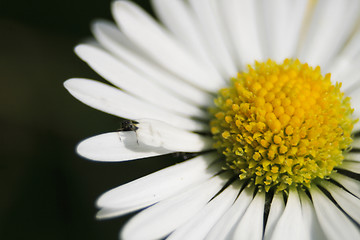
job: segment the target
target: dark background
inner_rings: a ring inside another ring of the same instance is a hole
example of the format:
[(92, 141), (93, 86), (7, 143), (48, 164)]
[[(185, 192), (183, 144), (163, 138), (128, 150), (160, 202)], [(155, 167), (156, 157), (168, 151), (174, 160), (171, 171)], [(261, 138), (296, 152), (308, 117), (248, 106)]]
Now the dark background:
[[(83, 139), (93, 135), (116, 130), (120, 125), (120, 119), (89, 108), (74, 98), (63, 88), (63, 82), (70, 77), (84, 77), (98, 80), (102, 79), (72, 53), (74, 46), (91, 35), (89, 24), (93, 19), (102, 18), (111, 20), (110, 0), (68, 0), (56, 1), (0, 0), (0, 125), (1, 129), (0, 192), (0, 239), (117, 239), (119, 230), (129, 216), (103, 221), (95, 221), (95, 201), (100, 194), (112, 188), (171, 164), (169, 158), (143, 160), (121, 163), (103, 163), (88, 161), (75, 154), (75, 145)], [(151, 6), (148, 1), (135, 1), (149, 11)]]

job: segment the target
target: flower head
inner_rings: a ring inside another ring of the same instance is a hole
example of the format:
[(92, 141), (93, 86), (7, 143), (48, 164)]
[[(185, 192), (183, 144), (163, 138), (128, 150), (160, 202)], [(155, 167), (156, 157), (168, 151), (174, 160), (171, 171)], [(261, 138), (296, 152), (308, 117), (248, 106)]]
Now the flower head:
[(85, 140), (78, 145), (78, 154), (96, 161), (127, 161), (174, 153), (182, 154), (184, 161), (109, 191), (99, 198), (97, 204), (101, 210), (96, 214), (99, 219), (119, 216), (145, 208), (128, 222), (121, 232), (121, 239), (156, 239), (165, 237), (174, 239), (360, 239), (360, 155), (359, 124), (357, 119), (360, 115), (360, 89), (358, 70), (360, 51), (360, 29), (356, 23), (359, 19), (360, 2), (349, 0), (342, 1), (268, 0), (152, 0), (153, 5), (164, 27), (130, 1), (117, 1), (113, 3), (113, 15), (119, 27), (105, 21), (94, 22), (93, 30), (97, 43), (86, 43), (76, 47), (75, 52), (113, 86), (86, 79), (71, 79), (65, 82), (65, 86), (73, 96), (94, 108), (127, 119), (120, 131), (96, 136)]

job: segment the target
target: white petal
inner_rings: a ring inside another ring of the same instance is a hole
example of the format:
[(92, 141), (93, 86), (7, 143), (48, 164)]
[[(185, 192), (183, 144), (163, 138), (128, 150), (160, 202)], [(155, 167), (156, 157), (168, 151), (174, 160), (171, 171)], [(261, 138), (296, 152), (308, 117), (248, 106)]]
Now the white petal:
[(319, 222), (315, 213), (315, 210), (313, 204), (309, 198), (304, 191), (299, 191), (300, 198), (301, 202), (302, 212), (305, 225), (306, 231), (308, 231), (310, 235), (310, 239), (321, 240), (326, 240), (326, 237), (321, 228)]
[(320, 183), (331, 195), (343, 210), (351, 217), (357, 222), (360, 223), (360, 199), (356, 197), (339, 187), (327, 181), (321, 181)]
[(353, 138), (353, 141), (351, 145), (353, 148), (360, 149), (360, 139), (358, 136), (357, 138)]
[(264, 214), (265, 196), (265, 192), (261, 192), (256, 194), (256, 195), (250, 204), (245, 213), (235, 228), (232, 240), (233, 239), (237, 239), (256, 240), (256, 239), (261, 240), (263, 235), (263, 218)]
[(356, 33), (349, 41), (345, 46), (342, 52), (337, 56), (329, 69), (332, 75), (333, 83), (337, 81), (342, 82), (342, 91), (352, 90), (351, 88), (356, 82), (360, 78), (359, 74), (357, 70), (360, 63), (360, 30), (358, 29)]
[(358, 59), (354, 59), (351, 63), (346, 66), (346, 71), (345, 69), (341, 76), (337, 75), (336, 75), (332, 78), (332, 82), (341, 82), (342, 84), (341, 90), (347, 95), (351, 93), (355, 90), (359, 88), (360, 73), (356, 70), (358, 70), (357, 66), (359, 66), (360, 62), (360, 52), (359, 55)]
[(69, 79), (64, 84), (67, 90), (76, 98), (86, 104), (94, 108), (120, 117), (129, 119), (148, 118), (158, 119), (159, 120), (164, 121), (184, 129), (198, 131), (204, 130), (208, 128), (208, 125), (195, 120), (178, 116), (149, 104), (127, 94), (113, 87), (96, 81), (85, 79)]
[(284, 211), (275, 227), (274, 231), (271, 237), (274, 239), (284, 240), (291, 239), (310, 239), (310, 234), (309, 229), (305, 229), (305, 222), (303, 218), (303, 214), (302, 212), (300, 199), (296, 188), (290, 188), (289, 196)]
[(116, 86), (143, 100), (163, 108), (169, 111), (190, 117), (208, 118), (208, 114), (202, 110), (177, 98), (172, 94), (167, 92), (165, 89), (161, 88), (149, 80), (144, 76), (138, 73), (124, 64), (104, 50), (90, 45), (82, 44), (74, 48), (77, 55), (90, 65), (98, 73), (104, 78)]
[(137, 140), (136, 132), (115, 132), (113, 133), (107, 133), (95, 136), (87, 139), (81, 142), (77, 147), (77, 152), (82, 156), (89, 159), (99, 161), (107, 161), (111, 162), (118, 161), (125, 161), (137, 159), (146, 158), (154, 156), (163, 155), (172, 152), (166, 149), (149, 146), (143, 144)]
[(336, 57), (336, 61), (334, 64), (334, 68), (331, 72), (337, 73), (342, 71), (344, 70), (340, 67), (344, 67), (349, 64), (352, 65), (353, 60), (358, 58), (359, 56), (358, 55), (360, 51), (360, 44), (359, 46), (360, 38), (360, 29), (357, 29), (356, 33), (353, 35), (340, 54)]
[(346, 153), (344, 156), (345, 160), (356, 161), (356, 162), (360, 162), (360, 153), (354, 152), (348, 152), (350, 153)]
[(359, 132), (360, 130), (360, 121), (359, 121), (355, 123), (353, 128), (353, 132)]
[(213, 141), (211, 137), (189, 132), (170, 125), (163, 122), (151, 119), (139, 119), (137, 126), (138, 128), (136, 132), (138, 137), (139, 141), (147, 145), (155, 147), (159, 147), (174, 151), (175, 152), (196, 152), (208, 150), (212, 148)]
[(213, 57), (212, 59), (219, 70), (226, 79), (236, 76), (237, 72), (236, 66), (232, 57), (232, 50), (233, 50), (230, 46), (226, 31), (224, 31), (226, 26), (223, 21), (219, 13), (217, 3), (219, 1), (209, 0), (189, 0), (190, 5), (194, 12), (199, 24), (201, 33), (203, 34), (205, 40), (204, 44), (207, 44), (209, 53), (210, 51)]
[(352, 91), (347, 95), (351, 98), (350, 100), (352, 108), (354, 108), (354, 118), (359, 118), (360, 116), (360, 87), (359, 87), (352, 89)]
[(359, 198), (360, 198), (360, 185), (359, 181), (356, 180), (338, 173), (332, 173), (330, 177), (339, 183), (343, 186), (350, 192)]
[(110, 208), (104, 207), (106, 208), (101, 208), (96, 214), (96, 219), (101, 220), (108, 219), (125, 215), (133, 212), (143, 208), (147, 207), (152, 204), (147, 204), (147, 203), (145, 204), (139, 204), (135, 206), (130, 207), (118, 208)]
[(275, 229), (275, 227), (283, 212), (285, 208), (284, 198), (282, 193), (276, 193), (273, 198), (271, 203), (270, 210), (266, 224), (265, 232), (264, 237), (265, 240), (267, 239), (271, 239), (271, 237)]
[(189, 53), (154, 21), (147, 13), (134, 4), (128, 1), (116, 1), (113, 5), (113, 14), (115, 19), (125, 34), (130, 39), (153, 59), (166, 68), (183, 79), (193, 84), (202, 89), (212, 92), (214, 92), (223, 87), (225, 83), (217, 73), (216, 71), (202, 63)]
[(346, 0), (341, 1), (333, 0), (319, 0), (316, 5), (309, 29), (307, 33), (307, 38), (300, 56), (300, 60), (308, 63), (313, 66), (319, 65), (323, 69), (341, 48), (351, 32), (356, 22), (356, 18), (358, 17), (358, 10), (359, 8), (358, 1)]
[(103, 47), (116, 56), (120, 58), (127, 57), (129, 54), (130, 60), (130, 63), (133, 58), (144, 58), (146, 57), (142, 51), (130, 40), (121, 32), (117, 25), (110, 21), (102, 19), (99, 19), (92, 22), (91, 26), (91, 30), (95, 38), (101, 45)]
[(233, 232), (235, 224), (241, 219), (246, 210), (253, 199), (254, 187), (249, 188), (245, 188), (241, 193), (235, 202), (221, 218), (214, 226), (209, 233), (206, 238), (208, 240), (221, 240), (228, 239), (229, 235)]
[(211, 165), (217, 158), (217, 154), (204, 154), (189, 160), (166, 168), (128, 183), (113, 189), (101, 195), (97, 201), (97, 205), (100, 207), (113, 208), (128, 208), (140, 205), (150, 205), (184, 190), (191, 186), (195, 186), (200, 183), (208, 179), (218, 172), (220, 168), (218, 164)]
[(131, 219), (124, 227), (121, 233), (121, 237), (125, 239), (156, 239), (164, 237), (181, 225), (187, 221), (204, 207), (207, 203), (224, 185), (231, 175), (227, 174), (216, 176), (204, 183), (186, 191), (179, 195), (160, 202), (157, 204), (144, 210)]
[(262, 44), (260, 34), (258, 14), (256, 10), (256, 1), (250, 0), (239, 1), (237, 0), (220, 0), (219, 3), (223, 12), (224, 19), (234, 46), (235, 53), (238, 60), (238, 67), (242, 69), (249, 64), (253, 64), (255, 60), (259, 61), (264, 60), (264, 57), (262, 49)]
[(182, 240), (184, 239), (189, 240), (194, 239), (192, 240), (204, 239), (205, 237), (212, 227), (224, 213), (234, 202), (242, 185), (239, 180), (228, 187), (220, 194), (216, 198), (212, 200), (197, 214), (188, 222), (173, 232), (167, 240), (173, 240), (177, 239)]
[(357, 65), (358, 67), (360, 64), (360, 56), (359, 58), (353, 61), (351, 66), (347, 66), (350, 68), (344, 73), (344, 75), (338, 78), (333, 78), (337, 81), (343, 83), (342, 86), (341, 90), (347, 95), (351, 94), (354, 90), (359, 88), (360, 73), (358, 71)]
[(274, 0), (276, 1), (261, 0), (262, 11), (262, 15), (264, 18), (264, 27), (266, 35), (265, 40), (266, 38), (268, 57), (280, 63), (286, 58), (293, 58), (297, 47), (300, 32), (305, 15), (308, 2), (303, 0), (294, 0), (290, 1), (286, 0)]
[(322, 228), (324, 232), (328, 239), (360, 239), (360, 233), (357, 226), (355, 226), (347, 216), (342, 213), (340, 209), (336, 207), (326, 195), (319, 190), (316, 186), (312, 186), (310, 189), (311, 196), (313, 201), (317, 217)]
[(125, 63), (136, 71), (147, 76), (148, 79), (158, 84), (177, 96), (182, 98), (187, 101), (200, 106), (208, 106), (212, 101), (213, 97), (207, 93), (196, 88), (162, 69), (142, 54), (137, 51), (136, 47), (132, 46), (130, 41), (120, 32), (116, 26), (111, 23), (103, 21), (98, 21), (93, 24), (93, 31), (96, 38), (107, 50), (117, 56)]
[(353, 172), (359, 174), (360, 174), (360, 162), (347, 161), (343, 161), (342, 165), (341, 165), (336, 168), (342, 169)]
[(152, 0), (152, 2), (157, 14), (162, 21), (171, 32), (185, 45), (193, 52), (203, 60), (207, 63), (211, 64), (210, 60), (209, 53), (204, 43), (205, 39), (203, 39), (199, 31), (199, 27), (197, 23), (194, 19), (194, 17), (185, 1), (181, 0), (174, 0), (170, 1), (166, 0)]

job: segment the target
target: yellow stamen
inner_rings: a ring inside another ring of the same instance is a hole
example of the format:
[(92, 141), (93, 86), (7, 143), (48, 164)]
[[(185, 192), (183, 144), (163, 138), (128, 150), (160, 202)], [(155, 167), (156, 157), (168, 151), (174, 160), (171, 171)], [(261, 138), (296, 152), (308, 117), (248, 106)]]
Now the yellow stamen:
[(234, 170), (240, 179), (253, 179), (254, 183), (267, 191), (274, 187), (278, 191), (286, 190), (291, 186), (301, 185), (309, 187), (312, 180), (328, 176), (334, 168), (342, 163), (344, 150), (348, 148), (352, 141), (351, 136), (353, 125), (356, 121), (352, 119), (352, 110), (349, 102), (349, 98), (345, 98), (340, 90), (340, 84), (332, 85), (330, 79), (330, 74), (322, 76), (319, 67), (313, 68), (296, 60), (287, 59), (280, 65), (270, 59), (265, 63), (255, 63), (254, 67), (249, 66), (249, 72), (239, 73), (237, 77), (232, 79), (231, 86), (220, 90), (218, 96), (215, 100), (215, 107), (211, 108), (209, 112), (214, 116), (210, 124), (216, 147), (220, 153), (225, 154), (227, 167)]

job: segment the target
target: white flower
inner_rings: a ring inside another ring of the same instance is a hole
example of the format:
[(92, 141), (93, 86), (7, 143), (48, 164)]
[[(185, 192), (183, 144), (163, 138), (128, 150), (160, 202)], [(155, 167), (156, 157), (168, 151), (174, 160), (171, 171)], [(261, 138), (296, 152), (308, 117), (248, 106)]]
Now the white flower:
[[(229, 79), (246, 70), (246, 65), (271, 59), (279, 63), (288, 58), (297, 59), (312, 66), (320, 66), (323, 73), (331, 72), (331, 81), (343, 83), (341, 89), (351, 99), (354, 119), (360, 116), (360, 87), (359, 83), (360, 45), (360, 30), (359, 25), (360, 1), (356, 0), (290, 0), (152, 0), (153, 6), (164, 27), (158, 23), (139, 7), (128, 1), (115, 1), (112, 6), (113, 14), (118, 26), (106, 21), (95, 21), (92, 30), (98, 43), (86, 43), (78, 45), (75, 50), (78, 55), (113, 86), (86, 79), (71, 79), (65, 82), (65, 86), (72, 95), (89, 106), (113, 115), (133, 120), (119, 132), (107, 133), (87, 139), (79, 144), (77, 151), (82, 156), (97, 161), (126, 161), (140, 159), (177, 152), (198, 154), (190, 159), (111, 190), (102, 195), (96, 202), (100, 210), (96, 216), (101, 219), (119, 216), (145, 208), (131, 219), (123, 228), (120, 237), (126, 239), (157, 239), (166, 237), (173, 239), (360, 239), (360, 153), (360, 128), (357, 122), (353, 129), (352, 150), (344, 152), (345, 160), (327, 176), (320, 175), (308, 183), (296, 182), (291, 169), (283, 177), (284, 188), (268, 188), (262, 171), (269, 171), (269, 178), (276, 187), (281, 183), (276, 180), (278, 169), (266, 170), (266, 166), (276, 166), (271, 161), (259, 170), (259, 175), (248, 176), (249, 172), (241, 168), (230, 171), (229, 166), (244, 164), (243, 160), (231, 162), (224, 171), (224, 156), (213, 149), (214, 139), (210, 134), (209, 120), (213, 117), (207, 110), (213, 103), (219, 90), (230, 85)], [(249, 151), (255, 156), (248, 161), (256, 161), (260, 158), (271, 159), (267, 144), (283, 144), (284, 135), (275, 136), (265, 141), (262, 148), (247, 142), (243, 135), (236, 139), (244, 146), (256, 146), (240, 153), (229, 152), (245, 159)], [(288, 110), (274, 111), (280, 122), (272, 125), (271, 120), (267, 119), (267, 128), (277, 133), (286, 118), (281, 119), (278, 115)], [(309, 152), (302, 155), (300, 146), (293, 151), (296, 156), (314, 155)], [(288, 151), (289, 143), (284, 143), (285, 149), (274, 151), (280, 155)], [(222, 139), (226, 139), (235, 132), (223, 132)], [(321, 145), (310, 137), (305, 137), (306, 141)], [(342, 144), (334, 140), (329, 146)], [(213, 134), (224, 129), (211, 129)], [(224, 105), (218, 102), (216, 106), (221, 109)], [(279, 131), (285, 135), (285, 127)], [(252, 163), (246, 162), (249, 170)], [(345, 131), (338, 136), (346, 135)], [(303, 179), (308, 177), (304, 172)]]

